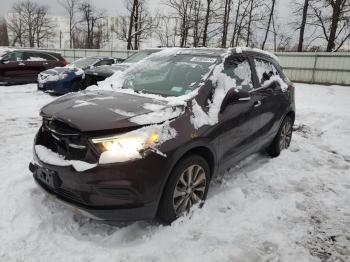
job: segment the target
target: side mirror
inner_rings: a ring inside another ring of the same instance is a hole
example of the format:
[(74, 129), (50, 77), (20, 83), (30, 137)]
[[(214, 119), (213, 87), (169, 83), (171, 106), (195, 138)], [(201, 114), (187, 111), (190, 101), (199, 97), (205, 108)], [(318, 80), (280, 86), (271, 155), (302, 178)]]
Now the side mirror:
[(251, 98), (250, 93), (244, 90), (239, 90), (235, 88), (231, 88), (227, 93), (223, 100), (221, 107), (220, 112), (221, 113), (225, 110), (227, 106), (231, 104), (244, 103), (249, 102)]

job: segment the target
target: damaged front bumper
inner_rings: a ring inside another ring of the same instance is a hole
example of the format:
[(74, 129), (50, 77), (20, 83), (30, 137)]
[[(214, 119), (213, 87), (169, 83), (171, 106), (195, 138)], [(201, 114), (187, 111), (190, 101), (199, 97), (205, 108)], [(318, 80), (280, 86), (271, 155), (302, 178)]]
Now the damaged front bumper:
[(158, 203), (161, 195), (164, 180), (168, 171), (168, 164), (163, 157), (155, 153), (151, 154), (145, 159), (136, 160), (132, 162), (98, 165), (90, 169), (79, 172), (72, 166), (59, 166), (47, 164), (40, 160), (34, 149), (34, 160), (29, 164), (29, 168), (33, 175), (35, 182), (48, 194), (72, 208), (74, 212), (97, 220), (114, 221), (129, 221), (153, 219), (156, 215)]

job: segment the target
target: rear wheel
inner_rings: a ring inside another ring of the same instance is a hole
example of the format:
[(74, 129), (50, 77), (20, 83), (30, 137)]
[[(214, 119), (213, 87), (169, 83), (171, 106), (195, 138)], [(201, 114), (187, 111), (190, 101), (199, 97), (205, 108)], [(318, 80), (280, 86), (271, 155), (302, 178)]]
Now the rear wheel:
[(70, 90), (70, 92), (77, 92), (81, 90), (82, 90), (82, 83), (81, 85), (80, 81), (76, 81), (72, 83)]
[(272, 143), (269, 147), (267, 151), (271, 157), (277, 157), (280, 153), (283, 150), (288, 148), (290, 144), (292, 137), (292, 131), (293, 121), (291, 117), (287, 116), (284, 120), (275, 138)]
[(207, 162), (201, 157), (197, 155), (190, 155), (179, 162), (173, 170), (165, 187), (158, 211), (158, 216), (163, 222), (170, 223), (180, 216), (188, 212), (192, 207), (192, 206), (205, 200), (208, 192), (210, 177), (210, 170)]

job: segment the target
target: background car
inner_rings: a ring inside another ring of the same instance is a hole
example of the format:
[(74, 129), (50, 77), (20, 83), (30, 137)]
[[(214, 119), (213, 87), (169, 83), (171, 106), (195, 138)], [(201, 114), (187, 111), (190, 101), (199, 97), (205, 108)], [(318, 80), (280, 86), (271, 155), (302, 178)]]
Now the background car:
[(45, 51), (31, 50), (16, 50), (8, 49), (1, 52), (0, 57), (0, 83), (6, 84), (25, 83), (31, 83), (36, 82), (38, 74), (43, 71), (51, 68), (64, 66), (68, 64), (62, 56), (58, 53)]
[(65, 67), (57, 67), (40, 73), (37, 78), (38, 82), (38, 89), (44, 91), (57, 94), (64, 94), (70, 92), (78, 91), (83, 89), (81, 82), (84, 76), (84, 71), (88, 69), (105, 65), (110, 65), (116, 63), (115, 58), (109, 57), (100, 57), (96, 56), (94, 57), (88, 57), (77, 60)]
[(131, 64), (135, 63), (143, 59), (151, 54), (158, 52), (162, 50), (161, 48), (156, 48), (154, 49), (148, 49), (140, 51), (132, 55), (119, 64), (114, 64), (109, 66), (105, 66), (96, 68), (89, 69), (85, 71), (85, 76), (84, 80), (82, 84), (85, 88), (92, 85), (97, 85), (97, 82), (102, 81), (111, 76), (116, 72), (119, 71), (123, 71), (128, 68)]

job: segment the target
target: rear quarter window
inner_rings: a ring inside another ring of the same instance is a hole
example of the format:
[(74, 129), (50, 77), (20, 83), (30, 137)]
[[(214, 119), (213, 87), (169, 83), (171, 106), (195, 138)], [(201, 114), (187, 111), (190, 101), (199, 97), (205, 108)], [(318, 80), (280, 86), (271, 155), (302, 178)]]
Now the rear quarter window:
[(258, 58), (255, 58), (254, 61), (256, 71), (259, 83), (260, 84), (264, 84), (264, 82), (269, 80), (273, 76), (279, 76), (285, 83), (288, 80), (281, 69), (276, 66), (270, 61)]

